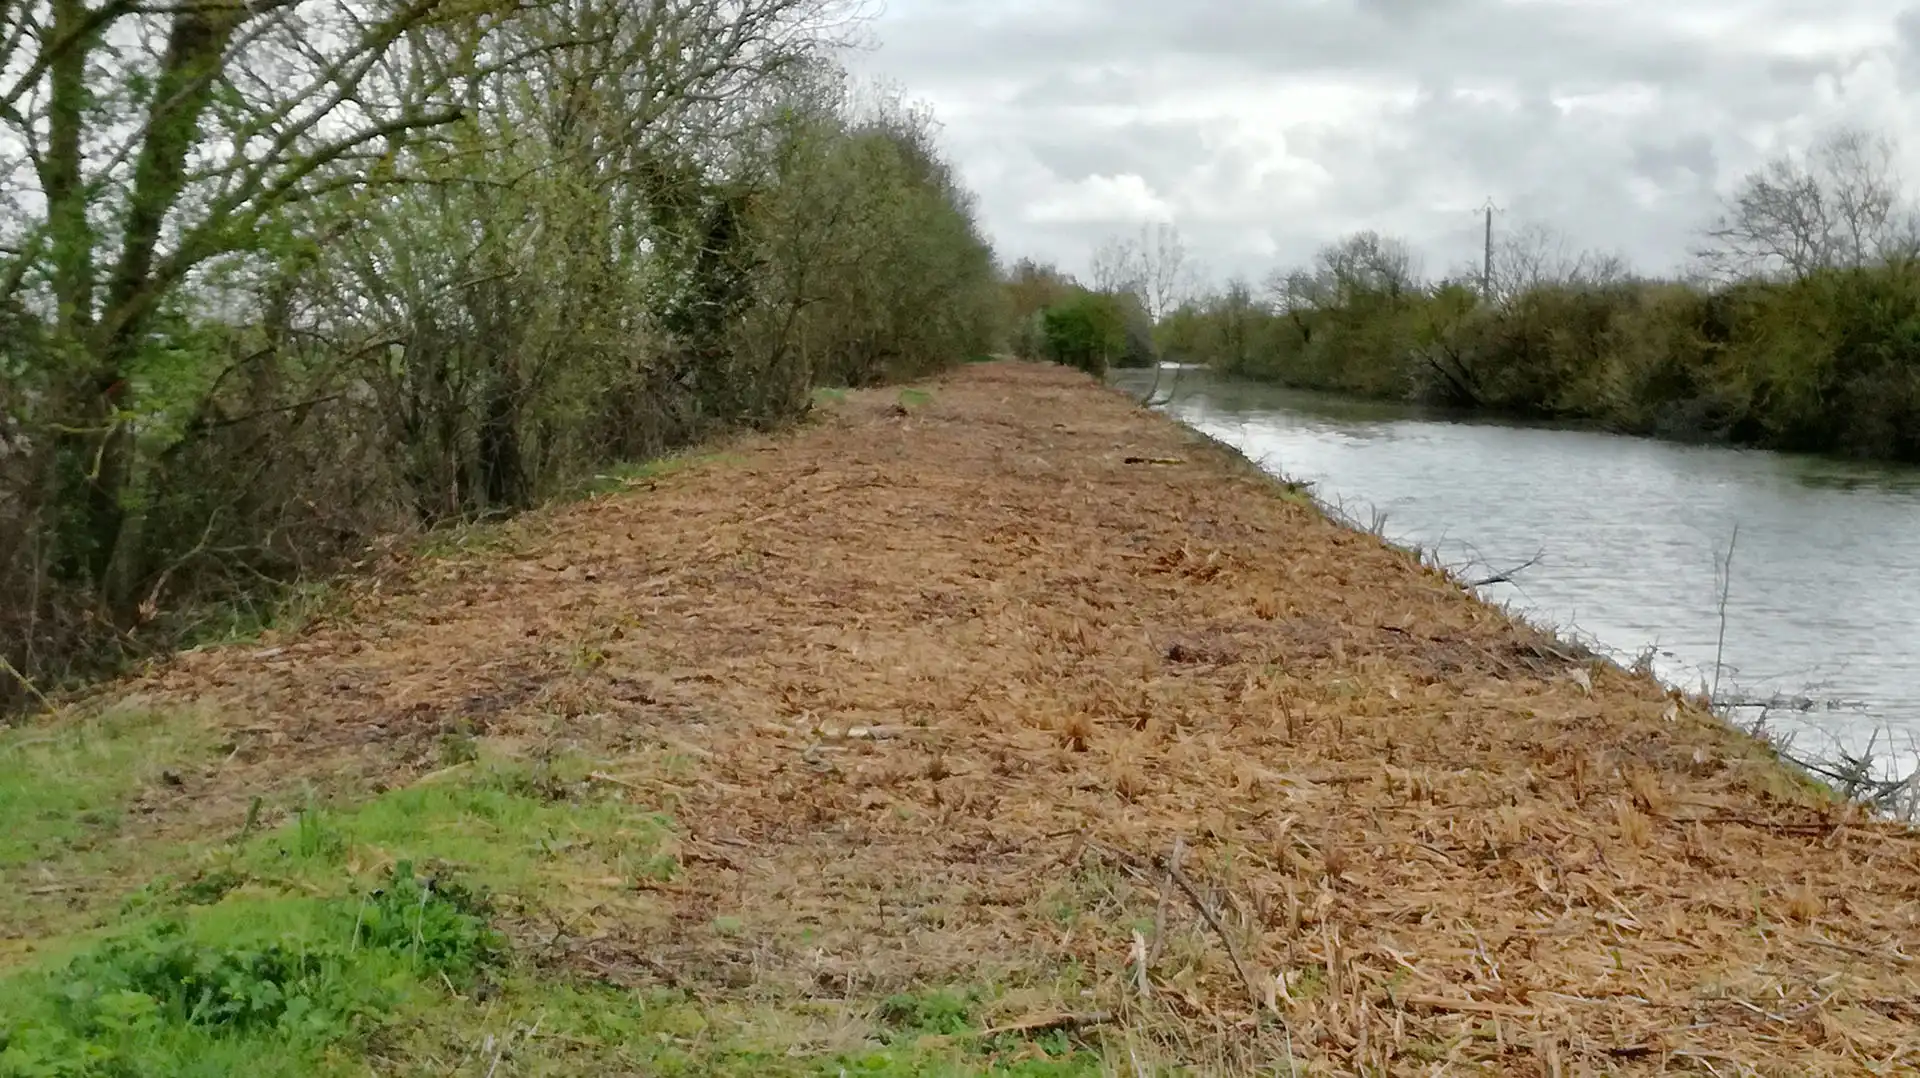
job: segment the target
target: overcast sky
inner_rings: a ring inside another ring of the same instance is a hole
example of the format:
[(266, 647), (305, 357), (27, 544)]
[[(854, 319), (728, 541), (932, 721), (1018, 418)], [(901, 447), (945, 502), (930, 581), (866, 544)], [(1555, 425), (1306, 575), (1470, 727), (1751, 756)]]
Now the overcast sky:
[(1303, 263), (1323, 242), (1364, 227), (1411, 239), (1431, 274), (1478, 257), (1481, 207), (1490, 196), (1502, 210), (1495, 228), (1536, 220), (1564, 231), (1578, 244), (1618, 251), (1649, 272), (1677, 266), (1724, 191), (1774, 149), (1806, 144), (1825, 124), (1859, 122), (1900, 139), (1906, 176), (1920, 180), (1920, 108), (1902, 108), (1902, 95), (1920, 89), (1920, 3), (1915, 0), (888, 0), (855, 70), (892, 81), (936, 109), (945, 145), (980, 198), (984, 221), (1005, 260), (1032, 254), (1082, 274), (1093, 244), (1148, 220), (1174, 221), (1214, 280), (1238, 271), (1257, 280), (1277, 265)]

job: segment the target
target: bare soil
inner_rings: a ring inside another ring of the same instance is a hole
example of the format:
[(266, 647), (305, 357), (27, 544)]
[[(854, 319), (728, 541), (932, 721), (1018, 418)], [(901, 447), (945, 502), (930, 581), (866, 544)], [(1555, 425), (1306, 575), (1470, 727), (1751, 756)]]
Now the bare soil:
[(1764, 750), (1653, 683), (1576, 653), (1480, 602), (1409, 555), (1339, 526), (1240, 459), (1073, 372), (1006, 362), (961, 369), (915, 406), (879, 389), (824, 404), (800, 431), (748, 439), (618, 492), (532, 515), (459, 552), (407, 560), (359, 582), (344, 613), (292, 637), (186, 655), (115, 693), (204, 710), (232, 744), (223, 764), (146, 792), (137, 825), (149, 839), (235, 824), (253, 801), (311, 783), (345, 794), (406, 783), (442, 766), (442, 740), (470, 733), (517, 752), (584, 751), (600, 762), (596, 778), (674, 816), (681, 877), (634, 884), (636, 903), (568, 910), (558, 927), (520, 926), (555, 967), (636, 984), (666, 982), (713, 1000), (865, 997), (922, 986), (992, 982), (1021, 989), (1127, 1057), (1281, 1074), (1920, 1074), (1920, 834), (1875, 822), (1795, 779)]

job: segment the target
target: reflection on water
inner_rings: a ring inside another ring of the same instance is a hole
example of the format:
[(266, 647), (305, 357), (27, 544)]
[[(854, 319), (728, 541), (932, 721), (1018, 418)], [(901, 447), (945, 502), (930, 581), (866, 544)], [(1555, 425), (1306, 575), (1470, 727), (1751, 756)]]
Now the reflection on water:
[[(1720, 653), (1722, 685), (1751, 696), (1803, 697), (1804, 715), (1775, 715), (1776, 728), (1802, 722), (1796, 745), (1814, 753), (1838, 747), (1909, 750), (1920, 743), (1920, 469), (1645, 440), (1574, 428), (1526, 425), (1222, 380), (1187, 370), (1166, 411), (1239, 449), (1271, 471), (1314, 484), (1319, 495), (1364, 522), (1383, 516), (1388, 538), (1438, 551), (1441, 561), (1481, 576), (1535, 559), (1513, 584), (1486, 588), (1486, 595), (1543, 622), (1575, 631), (1624, 656), (1652, 646), (1661, 676), (1693, 688), (1711, 680)], [(1732, 545), (1724, 650), (1719, 652), (1722, 561)], [(1115, 380), (1143, 391), (1152, 374), (1124, 371)]]

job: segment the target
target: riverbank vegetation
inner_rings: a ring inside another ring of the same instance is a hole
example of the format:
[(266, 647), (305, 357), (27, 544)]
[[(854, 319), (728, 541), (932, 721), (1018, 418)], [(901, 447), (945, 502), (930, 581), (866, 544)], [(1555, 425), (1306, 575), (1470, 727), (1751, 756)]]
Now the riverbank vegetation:
[(1241, 281), (1179, 304), (1156, 324), (1157, 344), (1166, 357), (1207, 363), (1224, 373), (1306, 387), (1530, 416), (1588, 420), (1622, 432), (1912, 461), (1920, 460), (1920, 234), (1911, 199), (1896, 183), (1889, 144), (1859, 132), (1841, 129), (1802, 153), (1783, 154), (1739, 184), (1720, 219), (1701, 230), (1696, 274), (1682, 280), (1647, 279), (1612, 255), (1573, 252), (1552, 230), (1530, 225), (1508, 231), (1494, 246), (1490, 272), (1478, 265), (1429, 280), (1408, 243), (1366, 231), (1327, 246), (1308, 267), (1278, 271), (1260, 287)]
[(915, 376), (989, 349), (1001, 304), (990, 251), (923, 111), (852, 84), (833, 58), (859, 29), (854, 6), (831, 0), (675, 0), (638, 6), (605, 0), (507, 6), (439, 1), (157, 6), (14, 4), (0, 58), (0, 566), (0, 709), (125, 658), (259, 624), (286, 583), (366, 558), (378, 538), (520, 510), (570, 488), (606, 462), (638, 460), (733, 429), (777, 426), (806, 410), (811, 386)]

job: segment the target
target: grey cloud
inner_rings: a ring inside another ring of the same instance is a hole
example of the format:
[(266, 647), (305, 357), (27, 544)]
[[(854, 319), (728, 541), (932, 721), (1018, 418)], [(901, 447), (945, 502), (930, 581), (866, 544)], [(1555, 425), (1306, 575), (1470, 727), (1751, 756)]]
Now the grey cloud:
[[(1294, 3), (1256, 3), (1245, 0), (1192, 0), (1179, 4), (1132, 0), (1037, 6), (1031, 22), (968, 20), (943, 3), (918, 34), (903, 13), (899, 33), (886, 41), (901, 69), (919, 69), (928, 80), (989, 74), (1033, 76), (1065, 66), (1129, 61), (1149, 81), (1152, 61), (1172, 58), (1196, 61), (1215, 73), (1287, 74), (1381, 72), (1412, 76), (1468, 73), (1543, 86), (1570, 76), (1607, 80), (1676, 78), (1700, 65), (1700, 43), (1686, 38), (1651, 39), (1617, 6), (1586, 7), (1477, 0), (1435, 0), (1446, 16), (1384, 21), (1365, 10), (1413, 5), (1410, 0), (1304, 0)], [(1570, 72), (1568, 58), (1581, 62)]]
[(1361, 11), (1375, 16), (1385, 21), (1405, 23), (1454, 16), (1464, 4), (1464, 0), (1357, 0), (1357, 6)]
[(1068, 180), (1094, 175), (1124, 173), (1139, 175), (1155, 188), (1173, 183), (1193, 168), (1193, 163), (1204, 159), (1208, 151), (1203, 133), (1193, 126), (1163, 122), (1131, 121), (1113, 129), (1090, 129), (1067, 126), (1033, 137), (1029, 144), (1034, 158), (1051, 172)]
[(1642, 140), (1632, 146), (1633, 166), (1639, 174), (1657, 183), (1674, 186), (1697, 181), (1711, 187), (1718, 173), (1718, 161), (1711, 139), (1702, 133), (1666, 141)]
[(1909, 87), (1920, 83), (1920, 4), (1901, 11), (1896, 20), (1897, 56), (1903, 84)]
[(1137, 107), (1151, 100), (1152, 91), (1139, 74), (1112, 67), (1091, 66), (1064, 70), (1048, 71), (1021, 87), (1008, 102), (1010, 107), (1045, 109), (1069, 100), (1077, 107)]
[[(1620, 249), (1649, 270), (1671, 268), (1716, 206), (1715, 190), (1759, 162), (1758, 139), (1848, 115), (1902, 115), (1880, 81), (1859, 74), (1865, 61), (1900, 64), (1902, 80), (1920, 81), (1920, 6), (1862, 2), (1839, 33), (1832, 5), (1807, 0), (1637, 0), (1581, 5), (1495, 0), (1057, 0), (1046, 5), (956, 0), (894, 0), (875, 30), (885, 46), (860, 64), (928, 97), (947, 114), (949, 146), (980, 192), (983, 218), (1007, 258), (1033, 253), (1078, 268), (1104, 233), (1134, 228), (1136, 220), (1039, 221), (1030, 208), (1072, 197), (1076, 184), (1138, 176), (1157, 205), (1169, 206), (1196, 252), (1219, 277), (1238, 272), (1257, 280), (1276, 264), (1300, 261), (1345, 230), (1371, 226), (1407, 235), (1438, 270), (1468, 255), (1478, 238), (1471, 209), (1490, 195), (1515, 218), (1539, 219), (1583, 245)], [(1806, 41), (1838, 42), (1821, 53)]]
[(1784, 56), (1767, 59), (1766, 71), (1776, 81), (1801, 90), (1821, 77), (1838, 75), (1844, 72), (1847, 66), (1845, 61), (1836, 57), (1804, 57)]

